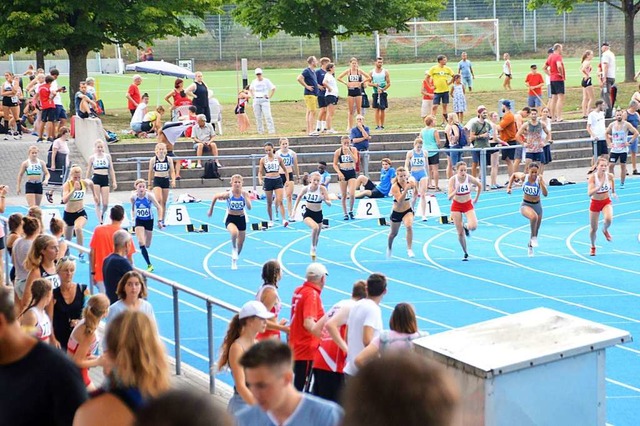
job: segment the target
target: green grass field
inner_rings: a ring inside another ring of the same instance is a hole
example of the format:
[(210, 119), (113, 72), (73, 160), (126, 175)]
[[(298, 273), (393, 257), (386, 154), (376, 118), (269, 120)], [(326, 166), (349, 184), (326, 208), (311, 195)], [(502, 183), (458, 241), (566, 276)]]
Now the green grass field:
[[(419, 114), (421, 82), (427, 69), (434, 64), (390, 64), (385, 65), (390, 72), (393, 87), (389, 91), (390, 108), (387, 112), (387, 130), (392, 131), (416, 131), (422, 127)], [(499, 98), (515, 99), (517, 107), (521, 107), (526, 100), (526, 88), (523, 81), (531, 64), (536, 63), (540, 72), (546, 59), (512, 60), (513, 74), (512, 91), (507, 93), (502, 90), (502, 80), (498, 79), (502, 69), (502, 62), (490, 61), (474, 62), (475, 81), (473, 93), (467, 96), (468, 110), (466, 117), (472, 116), (477, 105), (484, 104), (491, 110), (496, 110)], [(277, 87), (272, 106), (273, 114), (278, 133), (286, 135), (303, 134), (305, 108), (302, 99), (302, 88), (295, 80), (303, 68), (297, 69), (274, 69), (264, 68), (265, 77), (269, 78)], [(126, 109), (125, 91), (131, 82), (132, 74), (120, 75), (95, 75), (100, 98), (104, 101), (107, 113), (103, 120), (107, 128), (117, 131), (128, 128), (130, 115)], [(223, 105), (225, 138), (238, 136), (233, 110), (235, 106), (237, 90), (241, 83), (240, 77), (233, 71), (204, 72), (204, 79)], [(579, 58), (566, 58), (568, 88), (564, 111), (567, 119), (580, 117), (579, 107), (582, 97), (580, 85)], [(163, 98), (173, 87), (174, 78), (143, 73), (142, 91), (150, 93), (152, 106), (157, 103), (167, 105)], [(626, 105), (631, 95), (637, 88), (637, 84), (619, 84), (618, 106)], [(346, 103), (342, 98), (336, 111), (335, 129), (342, 130), (346, 128)], [(622, 81), (624, 76), (624, 57), (618, 56), (617, 73), (618, 81)], [(260, 63), (250, 63), (249, 82), (254, 78), (253, 71)], [(253, 113), (248, 112), (252, 125), (250, 132), (255, 131)], [(450, 61), (450, 67), (456, 71), (458, 59)], [(374, 66), (368, 65), (361, 67), (369, 72)], [(68, 84), (67, 77), (61, 77), (62, 84)], [(340, 84), (341, 93), (346, 96), (346, 89)], [(346, 65), (339, 65), (338, 73), (345, 69)], [(373, 121), (372, 115), (367, 117), (369, 124)], [(595, 86), (596, 98), (600, 95)]]

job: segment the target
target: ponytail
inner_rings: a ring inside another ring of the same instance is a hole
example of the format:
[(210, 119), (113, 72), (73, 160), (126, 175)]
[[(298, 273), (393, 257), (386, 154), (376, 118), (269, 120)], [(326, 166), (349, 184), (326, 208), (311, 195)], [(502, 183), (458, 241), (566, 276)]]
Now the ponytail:
[(242, 329), (246, 323), (246, 319), (240, 320), (237, 313), (231, 320), (225, 337), (221, 348), (222, 350), (220, 357), (218, 361), (218, 370), (220, 370), (224, 367), (229, 364), (229, 354), (231, 345), (239, 338), (241, 333)]

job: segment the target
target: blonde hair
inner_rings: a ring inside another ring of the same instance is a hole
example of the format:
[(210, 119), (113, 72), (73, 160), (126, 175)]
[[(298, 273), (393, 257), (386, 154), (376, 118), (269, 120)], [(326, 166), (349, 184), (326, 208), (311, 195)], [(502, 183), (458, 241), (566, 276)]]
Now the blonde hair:
[(76, 267), (75, 261), (69, 258), (63, 258), (57, 263), (56, 268), (56, 273), (59, 273), (58, 274), (62, 271), (69, 268), (70, 267), (72, 267), (75, 273)]
[(145, 183), (146, 185), (146, 180), (141, 178), (137, 179), (134, 183), (134, 189), (137, 189), (137, 186), (141, 183)]
[(114, 381), (125, 387), (137, 388), (144, 397), (155, 397), (170, 389), (170, 378), (168, 365), (164, 348), (159, 339), (155, 326), (150, 318), (145, 314), (139, 311), (127, 310), (114, 318), (108, 325), (105, 336), (105, 343), (106, 349), (113, 360), (114, 366), (112, 373)]
[(87, 335), (93, 334), (98, 327), (101, 319), (105, 316), (109, 309), (110, 301), (106, 295), (102, 294), (97, 294), (90, 297), (82, 313), (82, 316), (85, 321), (85, 327), (84, 334)]
[(42, 263), (42, 254), (49, 244), (58, 242), (52, 235), (42, 234), (37, 236), (31, 246), (28, 253), (23, 265), (27, 271), (40, 267)]

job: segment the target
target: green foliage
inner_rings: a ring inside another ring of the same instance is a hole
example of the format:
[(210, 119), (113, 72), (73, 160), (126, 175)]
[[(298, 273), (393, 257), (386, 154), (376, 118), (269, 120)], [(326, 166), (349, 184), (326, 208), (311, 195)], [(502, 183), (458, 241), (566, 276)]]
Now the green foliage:
[(579, 3), (592, 3), (597, 2), (606, 3), (626, 14), (630, 14), (634, 17), (640, 10), (640, 1), (634, 0), (529, 0), (528, 7), (531, 11), (547, 4), (556, 8), (559, 13), (572, 11), (574, 6)]
[(6, 54), (25, 48), (32, 51), (41, 50), (48, 53), (61, 49), (77, 53), (100, 49), (105, 44), (117, 43), (138, 45), (171, 35), (195, 35), (203, 30), (202, 19), (206, 13), (217, 12), (220, 4), (218, 0), (65, 0), (9, 0), (0, 2), (0, 14), (3, 18), (3, 23), (0, 27), (0, 54)]
[(385, 32), (388, 28), (394, 28), (400, 31), (408, 29), (405, 22), (415, 17), (427, 19), (436, 19), (438, 14), (447, 4), (447, 0), (283, 0), (232, 0), (236, 6), (233, 12), (234, 17), (241, 23), (251, 28), (254, 34), (259, 34), (265, 37), (272, 36), (281, 31), (294, 36), (347, 36), (355, 34), (369, 34), (375, 31)]

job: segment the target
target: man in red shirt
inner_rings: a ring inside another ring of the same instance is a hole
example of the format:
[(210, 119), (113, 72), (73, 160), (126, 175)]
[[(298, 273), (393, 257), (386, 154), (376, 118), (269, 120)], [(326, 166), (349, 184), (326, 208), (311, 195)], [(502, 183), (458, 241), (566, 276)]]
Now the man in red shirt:
[(139, 85), (143, 82), (141, 76), (137, 74), (133, 76), (133, 83), (129, 87), (127, 92), (126, 97), (128, 101), (128, 109), (130, 111), (132, 118), (138, 105), (141, 101), (141, 94), (139, 89)]
[(525, 83), (528, 88), (528, 98), (527, 105), (532, 108), (542, 106), (542, 87), (544, 87), (544, 79), (542, 75), (537, 72), (537, 65), (534, 64), (530, 66), (531, 72), (527, 75), (525, 79)]
[(313, 330), (316, 323), (325, 315), (320, 295), (325, 284), (328, 271), (324, 265), (313, 262), (306, 269), (306, 281), (294, 291), (292, 302), (289, 341), (294, 357), (294, 387), (302, 392), (311, 373), (312, 362), (320, 342), (320, 330)]
[(55, 121), (57, 121), (56, 111), (56, 107), (53, 99), (57, 92), (57, 91), (51, 89), (51, 84), (54, 80), (53, 76), (47, 75), (45, 78), (45, 83), (40, 86), (37, 94), (41, 109), (41, 120), (43, 124), (40, 129), (38, 141), (36, 142), (43, 142), (43, 133), (46, 129), (47, 136), (52, 141), (55, 133), (54, 129)]
[(562, 109), (564, 104), (565, 94), (565, 89), (566, 71), (563, 63), (562, 52), (562, 44), (556, 43), (553, 47), (553, 52), (548, 58), (543, 69), (550, 77), (551, 95), (551, 100), (549, 103), (549, 109), (551, 114), (551, 118), (557, 122), (562, 121)]

